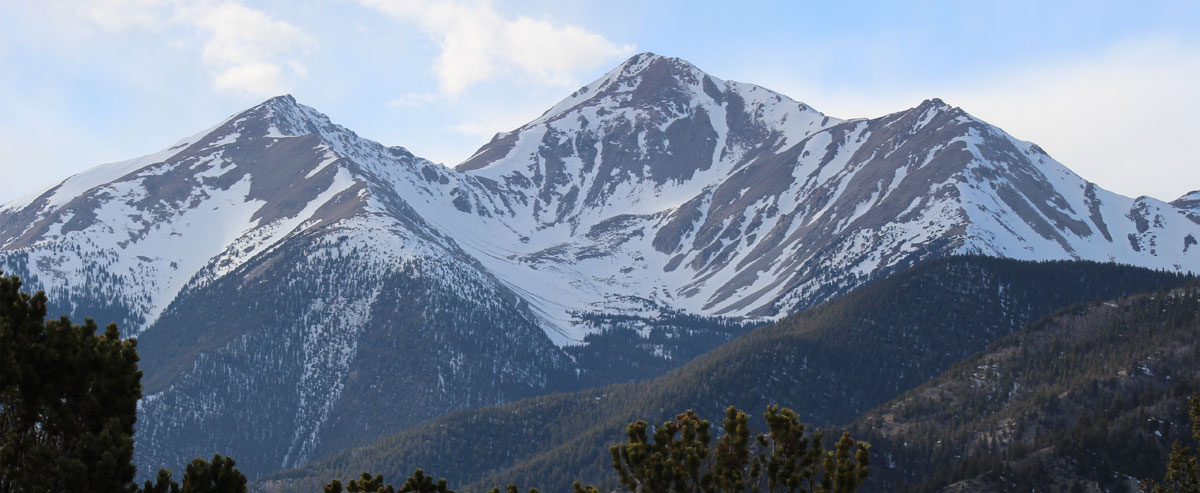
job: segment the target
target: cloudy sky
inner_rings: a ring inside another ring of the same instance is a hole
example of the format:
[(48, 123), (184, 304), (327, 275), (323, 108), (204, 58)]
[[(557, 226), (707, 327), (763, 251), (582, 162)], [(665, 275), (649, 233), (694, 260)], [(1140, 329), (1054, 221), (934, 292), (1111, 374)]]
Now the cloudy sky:
[(39, 190), (85, 168), (156, 151), (274, 95), (289, 93), (364, 136), (452, 166), (469, 155), (496, 132), (515, 128), (635, 53), (645, 51), (684, 58), (714, 76), (763, 85), (838, 117), (874, 117), (914, 106), (936, 96), (1047, 150), (1082, 176), (1118, 193), (1170, 199), (1200, 187), (1200, 141), (1194, 121), (1200, 106), (1200, 2), (1007, 1), (817, 2), (579, 1), (362, 0), (290, 1), (61, 0), (0, 3), (0, 203)]

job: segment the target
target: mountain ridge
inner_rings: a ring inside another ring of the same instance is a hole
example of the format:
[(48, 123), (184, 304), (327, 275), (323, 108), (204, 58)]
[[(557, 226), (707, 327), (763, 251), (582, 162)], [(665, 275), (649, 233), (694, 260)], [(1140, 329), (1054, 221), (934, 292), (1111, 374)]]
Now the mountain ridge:
[[(1024, 259), (1092, 259), (1178, 271), (1197, 271), (1200, 219), (1194, 211), (1151, 198), (1124, 198), (1087, 182), (1040, 150), (937, 99), (875, 119), (838, 120), (766, 88), (714, 78), (683, 60), (639, 54), (519, 129), (500, 134), (456, 170), (359, 136), (290, 96), (272, 98), (156, 154), (79, 173), (33, 198), (0, 206), (0, 267), (47, 291), (53, 310), (114, 321), (141, 341), (147, 389), (139, 425), (140, 465), (177, 464), (222, 443), (253, 476), (334, 452), (346, 438), (402, 429), (457, 409), (505, 402), (538, 393), (654, 376), (739, 334), (753, 324), (778, 319), (932, 258), (969, 253)], [(604, 364), (616, 351), (601, 343), (624, 344), (647, 364), (619, 376)], [(402, 366), (381, 353), (388, 346), (416, 363)], [(243, 399), (245, 389), (272, 395), (267, 405)], [(279, 419), (253, 413), (261, 404)], [(223, 425), (231, 420), (259, 430)]]

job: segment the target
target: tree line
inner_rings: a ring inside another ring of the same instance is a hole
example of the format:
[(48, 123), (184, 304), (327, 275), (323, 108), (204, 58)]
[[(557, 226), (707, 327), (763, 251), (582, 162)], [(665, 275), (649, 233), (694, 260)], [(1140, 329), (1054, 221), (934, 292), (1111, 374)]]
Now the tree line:
[[(209, 461), (198, 457), (188, 464), (179, 483), (168, 469), (159, 470), (155, 479), (136, 485), (136, 467), (132, 464), (134, 424), (142, 389), (136, 338), (122, 338), (115, 323), (101, 331), (92, 319), (76, 325), (67, 317), (46, 321), (46, 294), (22, 292), (20, 278), (0, 276), (0, 493), (44, 491), (110, 491), (168, 493), (246, 492), (248, 479), (237, 469), (235, 459), (217, 454)], [(626, 440), (608, 449), (619, 487), (633, 492), (855, 492), (870, 475), (870, 446), (843, 433), (830, 450), (825, 448), (822, 434), (801, 423), (795, 411), (771, 405), (763, 415), (769, 431), (756, 434), (750, 430), (748, 414), (729, 406), (721, 424), (722, 435), (714, 442), (713, 425), (693, 411), (684, 412), (655, 427), (640, 419), (626, 427)], [(345, 485), (334, 479), (323, 487), (323, 492), (452, 492), (446, 482), (417, 469), (398, 487), (385, 482), (383, 476), (366, 473)], [(1195, 453), (1176, 445), (1164, 480), (1145, 484), (1154, 491), (1198, 491)], [(1191, 412), (1200, 439), (1200, 401), (1192, 399)], [(599, 493), (598, 488), (577, 483), (573, 487), (574, 493)], [(507, 485), (492, 492), (518, 493), (518, 486)]]

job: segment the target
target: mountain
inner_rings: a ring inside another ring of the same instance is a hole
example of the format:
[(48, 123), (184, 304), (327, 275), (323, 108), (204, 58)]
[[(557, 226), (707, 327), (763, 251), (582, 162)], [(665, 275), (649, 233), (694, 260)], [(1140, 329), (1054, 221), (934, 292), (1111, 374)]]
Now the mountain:
[(667, 306), (698, 314), (763, 319), (777, 318), (933, 256), (976, 253), (1023, 259), (1083, 259), (1118, 262), (1179, 271), (1200, 266), (1186, 239), (1198, 230), (1190, 211), (1150, 198), (1129, 199), (1107, 192), (1074, 174), (1039, 149), (936, 99), (912, 109), (869, 120), (837, 121), (783, 96), (755, 86), (715, 79), (684, 61), (645, 54), (633, 58), (520, 129), (498, 135), (457, 169), (471, 176), (492, 179), (511, 199), (473, 206), (482, 223), (463, 218), (456, 236), (492, 270), (510, 272), (535, 299), (555, 300), (544, 311), (561, 320), (573, 310), (650, 309)]
[(742, 334), (754, 324), (777, 319), (931, 258), (968, 253), (1023, 259), (1092, 259), (1177, 271), (1197, 271), (1199, 224), (1195, 210), (1145, 197), (1131, 199), (1107, 192), (1075, 175), (1038, 149), (937, 100), (877, 119), (839, 120), (760, 86), (716, 79), (680, 59), (641, 53), (518, 129), (499, 134), (454, 170), (358, 136), (289, 96), (273, 98), (156, 154), (93, 168), (32, 197), (0, 206), (0, 268), (48, 291), (52, 311), (115, 321), (139, 340), (146, 391), (138, 426), (138, 462), (143, 473), (217, 451), (234, 455), (250, 477), (302, 463), (462, 408), (507, 402), (524, 396), (653, 377)]
[(1200, 214), (1200, 190), (1193, 191), (1171, 202), (1171, 205), (1179, 208), (1188, 210)]
[(44, 287), (62, 311), (113, 317), (139, 339), (145, 390), (137, 430), (136, 462), (144, 474), (218, 451), (236, 456), (243, 471), (253, 475), (302, 462), (323, 450), (362, 442), (377, 430), (397, 430), (459, 408), (498, 403), (546, 391), (572, 368), (566, 355), (550, 342), (526, 302), (412, 209), (386, 176), (397, 173), (425, 176), (452, 175), (452, 171), (412, 156), (407, 151), (366, 141), (289, 97), (274, 98), (158, 155), (99, 168), (72, 178), (21, 207), (4, 212), (5, 269)]
[(1195, 336), (1200, 327), (1200, 286), (1192, 282), (1188, 286), (1066, 308), (990, 345), (987, 350), (958, 362), (948, 371), (861, 417), (850, 429), (857, 436), (870, 441), (885, 467), (873, 467), (873, 484), (877, 490), (1007, 491), (1036, 489), (1060, 491), (1139, 491), (1137, 480), (1162, 477), (1172, 441), (1190, 441), (1191, 425), (1184, 405), (1188, 397), (1200, 393), (1200, 350)]
[(689, 408), (718, 425), (726, 407), (733, 404), (755, 417), (755, 429), (762, 430), (761, 412), (772, 403), (795, 409), (803, 421), (824, 427), (846, 423), (953, 367), (956, 363), (1064, 305), (1187, 283), (1188, 278), (1139, 268), (1082, 262), (1035, 263), (974, 256), (935, 260), (859, 289), (820, 306), (761, 327), (661, 377), (641, 382), (535, 397), (492, 408), (464, 410), (305, 467), (272, 475), (259, 483), (263, 491), (313, 491), (332, 478), (352, 479), (365, 470), (396, 480), (419, 466), (449, 480), (462, 491), (482, 491), (509, 483), (551, 491), (568, 489), (574, 480), (593, 482), (612, 477), (607, 446), (623, 440), (626, 425), (638, 419), (658, 424)]

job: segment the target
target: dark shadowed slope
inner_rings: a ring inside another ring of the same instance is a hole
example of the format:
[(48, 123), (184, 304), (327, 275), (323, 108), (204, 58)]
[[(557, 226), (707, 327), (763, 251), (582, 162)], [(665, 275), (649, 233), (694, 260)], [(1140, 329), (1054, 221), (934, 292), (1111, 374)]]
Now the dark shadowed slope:
[(594, 480), (608, 476), (607, 444), (619, 442), (626, 424), (638, 418), (656, 422), (685, 409), (696, 409), (702, 416), (717, 419), (729, 404), (757, 414), (772, 402), (798, 410), (804, 420), (821, 425), (847, 423), (868, 410), (932, 378), (993, 341), (1064, 305), (1184, 282), (1181, 276), (1129, 267), (1081, 262), (1030, 263), (979, 257), (959, 257), (932, 262), (858, 290), (832, 302), (760, 328), (664, 376), (643, 383), (612, 386), (576, 393), (543, 396), (496, 407), (466, 410), (307, 467), (271, 476), (259, 486), (272, 490), (307, 491), (333, 477), (352, 478), (365, 469), (395, 478), (421, 466), (473, 492), (512, 482), (553, 491), (567, 489), (573, 479)]
[(870, 484), (877, 490), (898, 490), (905, 484), (918, 491), (935, 491), (954, 483), (953, 491), (1007, 491), (1035, 489), (1053, 491), (1136, 491), (1136, 478), (1161, 478), (1171, 442), (1177, 439), (1188, 441), (1191, 428), (1183, 405), (1187, 397), (1200, 392), (1200, 285), (1191, 282), (1187, 287), (1137, 294), (1124, 299), (1073, 306), (1060, 311), (990, 345), (988, 349), (957, 364), (947, 372), (865, 415), (851, 427), (853, 433), (873, 443), (873, 451), (881, 456)]

